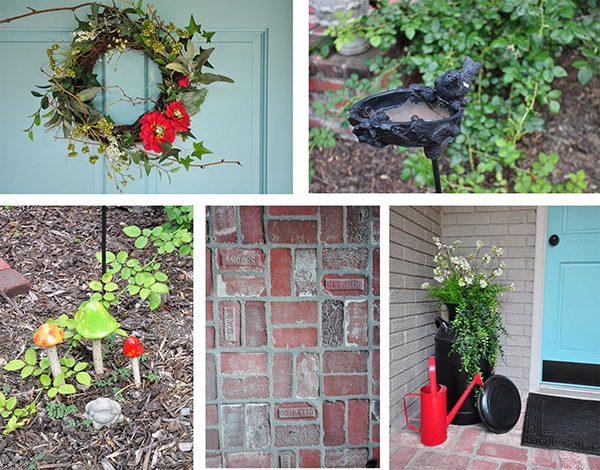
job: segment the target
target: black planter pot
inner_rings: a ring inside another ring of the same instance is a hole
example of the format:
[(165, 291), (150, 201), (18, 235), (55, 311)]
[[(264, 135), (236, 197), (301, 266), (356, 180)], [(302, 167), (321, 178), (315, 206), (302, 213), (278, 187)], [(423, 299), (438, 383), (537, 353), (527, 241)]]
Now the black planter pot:
[[(438, 329), (434, 338), (435, 344), (436, 376), (438, 384), (446, 385), (447, 389), (447, 412), (451, 410), (462, 395), (473, 378), (467, 376), (465, 372), (459, 372), (461, 364), (460, 357), (457, 353), (450, 353), (454, 336), (451, 325), (440, 317), (436, 317), (436, 324)], [(475, 389), (473, 389), (466, 399), (453, 420), (451, 424), (460, 425), (467, 425), (481, 422), (481, 421), (476, 405), (476, 400)], [(492, 369), (491, 365), (485, 359), (480, 362), (481, 376), (484, 381), (491, 375)]]

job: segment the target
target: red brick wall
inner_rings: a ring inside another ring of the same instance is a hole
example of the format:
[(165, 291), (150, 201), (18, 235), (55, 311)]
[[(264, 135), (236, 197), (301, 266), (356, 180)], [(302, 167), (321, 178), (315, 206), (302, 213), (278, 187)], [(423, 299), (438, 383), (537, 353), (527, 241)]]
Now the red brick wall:
[(379, 207), (285, 207), (210, 207), (207, 212), (206, 285), (207, 307), (206, 330), (206, 427), (207, 467), (264, 467), (269, 468), (324, 467), (365, 467), (367, 460), (379, 458)]

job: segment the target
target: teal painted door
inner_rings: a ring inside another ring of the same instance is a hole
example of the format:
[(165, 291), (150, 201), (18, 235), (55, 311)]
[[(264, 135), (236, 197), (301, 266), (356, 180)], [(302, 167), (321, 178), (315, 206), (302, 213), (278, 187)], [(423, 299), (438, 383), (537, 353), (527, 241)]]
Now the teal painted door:
[(542, 382), (569, 385), (600, 387), (600, 207), (569, 207), (548, 207), (545, 272), (544, 277), (544, 304), (542, 324)]
[[(140, 178), (126, 189), (125, 193), (292, 193), (292, 0), (151, 0), (163, 19), (179, 25), (188, 25), (190, 13), (208, 30), (217, 32), (212, 40), (216, 50), (210, 60), (217, 71), (234, 79), (235, 84), (217, 83), (210, 85), (207, 99), (200, 113), (192, 117), (191, 132), (215, 153), (204, 157), (205, 163), (222, 159), (240, 161), (243, 165), (222, 165), (204, 169), (181, 170), (173, 175), (171, 181), (154, 175)], [(113, 182), (107, 180), (101, 160), (92, 167), (85, 157), (67, 158), (66, 142), (38, 128), (33, 143), (22, 130), (31, 124), (30, 115), (37, 110), (40, 101), (29, 93), (34, 87), (48, 81), (39, 68), (47, 65), (46, 49), (55, 42), (71, 42), (70, 34), (76, 25), (71, 12), (65, 11), (34, 16), (0, 26), (0, 125), (0, 193), (116, 193)], [(47, 0), (1, 0), (0, 5), (0, 19), (27, 13), (27, 7), (42, 9), (49, 7)], [(153, 74), (143, 62), (119, 75), (120, 85), (135, 88), (152, 80)], [(83, 2), (75, 0), (52, 2), (51, 7), (76, 5)]]

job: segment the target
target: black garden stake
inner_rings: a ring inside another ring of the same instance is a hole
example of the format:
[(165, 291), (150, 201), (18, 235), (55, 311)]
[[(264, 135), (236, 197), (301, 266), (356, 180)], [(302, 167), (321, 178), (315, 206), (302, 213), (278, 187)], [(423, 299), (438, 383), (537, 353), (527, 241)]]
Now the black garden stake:
[(467, 104), (466, 96), (470, 90), (473, 76), (481, 69), (481, 64), (466, 56), (461, 71), (451, 70), (438, 77), (434, 83), (434, 88), (418, 84), (411, 84), (408, 89), (402, 88), (369, 96), (354, 104), (350, 109), (349, 121), (358, 140), (380, 148), (390, 144), (406, 147), (424, 147), (424, 154), (431, 160), (436, 192), (441, 194), (441, 188), (438, 161), (442, 153), (442, 148), (450, 144), (459, 133), (464, 110)]

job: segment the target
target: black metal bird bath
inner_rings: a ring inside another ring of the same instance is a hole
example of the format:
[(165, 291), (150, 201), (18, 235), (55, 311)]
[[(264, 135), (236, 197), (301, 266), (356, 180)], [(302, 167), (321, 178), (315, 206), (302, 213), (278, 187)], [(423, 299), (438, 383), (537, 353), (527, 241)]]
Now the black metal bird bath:
[(479, 71), (481, 64), (466, 56), (461, 71), (449, 70), (435, 80), (433, 88), (427, 86), (414, 84), (405, 89), (397, 89), (370, 96), (354, 104), (350, 109), (349, 121), (358, 140), (380, 148), (390, 144), (406, 147), (423, 147), (425, 154), (432, 162), (436, 192), (441, 194), (441, 187), (438, 160), (442, 153), (442, 147), (449, 145), (459, 133), (464, 110), (467, 103), (466, 96), (472, 84), (472, 77)]

